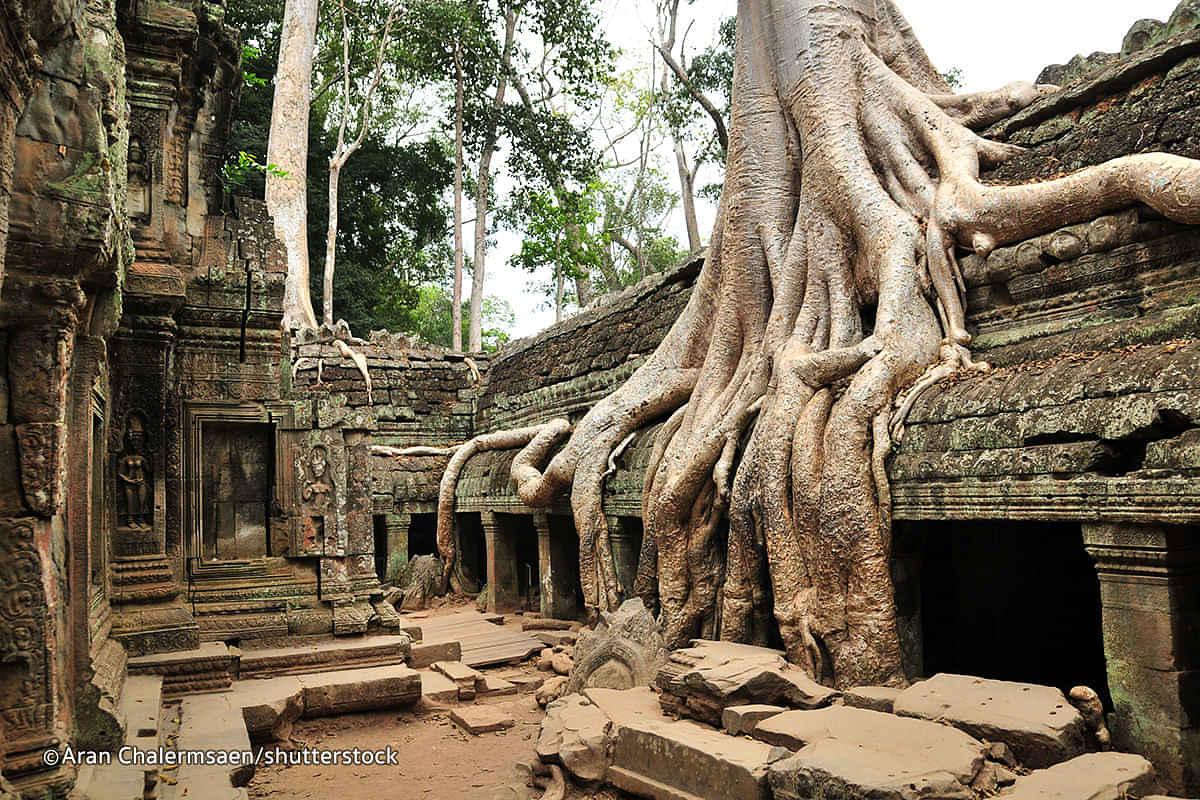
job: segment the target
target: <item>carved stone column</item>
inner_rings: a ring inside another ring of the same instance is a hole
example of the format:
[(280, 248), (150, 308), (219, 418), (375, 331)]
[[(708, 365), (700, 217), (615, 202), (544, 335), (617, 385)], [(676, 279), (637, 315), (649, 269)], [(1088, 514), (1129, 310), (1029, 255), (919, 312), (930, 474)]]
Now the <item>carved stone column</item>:
[(487, 568), (487, 607), (489, 612), (515, 608), (520, 602), (518, 587), (516, 550), (513, 538), (505, 529), (500, 515), (490, 512), (482, 512), (481, 519), (485, 537)]
[(393, 581), (409, 560), (409, 534), (412, 514), (405, 512), (386, 515), (387, 545), (387, 561), (386, 580)]
[(610, 545), (619, 586), (622, 598), (634, 597), (634, 583), (636, 578), (641, 545), (640, 539), (634, 535), (629, 527), (638, 521), (615, 515), (607, 515)]
[(534, 525), (538, 535), (539, 549), (539, 567), (541, 579), (541, 612), (543, 616), (561, 619), (572, 619), (579, 614), (579, 600), (576, 593), (579, 573), (577, 546), (572, 546), (578, 539), (568, 540), (563, 534), (575, 535), (573, 529), (567, 532), (559, 531), (557, 537), (551, 534), (552, 527), (549, 515), (545, 513), (538, 513), (533, 516)]
[(1162, 785), (1173, 793), (1194, 794), (1200, 790), (1200, 529), (1168, 525), (1095, 524), (1082, 526), (1085, 547), (1094, 560), (1100, 582), (1103, 631), (1109, 686), (1115, 708), (1110, 723), (1115, 748), (1140, 752), (1154, 762)]

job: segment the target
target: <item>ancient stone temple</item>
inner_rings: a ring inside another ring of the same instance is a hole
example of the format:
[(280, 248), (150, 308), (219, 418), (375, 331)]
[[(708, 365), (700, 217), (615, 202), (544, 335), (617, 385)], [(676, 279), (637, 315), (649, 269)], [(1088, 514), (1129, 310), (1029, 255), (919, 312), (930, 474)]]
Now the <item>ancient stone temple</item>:
[[(121, 705), (132, 680), (155, 675), (160, 690), (194, 705), (230, 703), (232, 680), (288, 673), (299, 661), (245, 658), (244, 646), (375, 635), (358, 665), (411, 663), (411, 644), (383, 590), (417, 556), (437, 555), (437, 497), (451, 448), (475, 436), (583, 414), (645, 361), (687, 303), (702, 261), (683, 264), (491, 356), (444, 352), (387, 332), (354, 342), (346, 330), (280, 332), (286, 263), (262, 202), (225, 194), (219, 175), (241, 79), (240, 50), (217, 2), (0, 0), (0, 796), (66, 797), (80, 773), (45, 756), (66, 748), (112, 750), (135, 731)], [(1164, 790), (1200, 794), (1200, 231), (1134, 206), (962, 262), (975, 350), (994, 370), (952, 377), (919, 397), (888, 469), (895, 534), (891, 565), (907, 676), (912, 682), (940, 672), (1097, 690), (1116, 748), (1148, 757)], [(1164, 151), (1200, 158), (1200, 32), (1186, 5), (1166, 24), (1136, 26), (1121, 53), (1056, 68), (1047, 77), (1066, 86), (994, 126), (987, 135), (1030, 149), (986, 177), (998, 182), (1036, 180), (1133, 152)], [(584, 616), (579, 543), (566, 496), (539, 510), (524, 506), (510, 481), (515, 449), (494, 449), (468, 459), (457, 483), (451, 587), (481, 596), (489, 612), (523, 610), (566, 621)], [(642, 492), (658, 426), (639, 431), (614, 458), (604, 491), (611, 556), (623, 598), (633, 598), (643, 543)], [(255, 714), (277, 700), (261, 729), (289, 722), (287, 694), (233, 708), (231, 748), (258, 731)], [(591, 645), (589, 668), (606, 677), (671, 672), (658, 637), (652, 662), (609, 664), (595, 655), (624, 645)], [(408, 674), (371, 685), (383, 700), (411, 703), (420, 681)], [(321, 714), (360, 710), (372, 703), (322, 686)], [(644, 619), (624, 612), (602, 623), (653, 638)]]

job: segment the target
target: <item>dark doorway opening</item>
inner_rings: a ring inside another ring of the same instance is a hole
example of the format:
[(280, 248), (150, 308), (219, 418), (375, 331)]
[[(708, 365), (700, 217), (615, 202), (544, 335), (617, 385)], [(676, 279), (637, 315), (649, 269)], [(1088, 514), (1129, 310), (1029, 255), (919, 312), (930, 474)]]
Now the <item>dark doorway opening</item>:
[(516, 564), (517, 594), (522, 608), (528, 610), (538, 610), (540, 606), (540, 579), (538, 541), (538, 536), (531, 517), (522, 515), (511, 515), (512, 522), (508, 527), (513, 539)]
[(377, 514), (372, 516), (373, 524), (374, 558), (375, 570), (378, 578), (381, 582), (387, 580), (387, 571), (389, 556), (387, 521), (386, 515)]
[(408, 536), (408, 555), (410, 559), (419, 555), (437, 555), (436, 535), (437, 519), (436, 513), (419, 513), (411, 515)]
[(1065, 691), (1080, 683), (1093, 687), (1111, 709), (1103, 645), (1099, 585), (1092, 562), (1083, 547), (1080, 525), (1071, 523), (951, 521), (907, 524), (901, 536), (920, 549), (920, 612), (925, 675), (948, 672), (1055, 686)]
[(203, 463), (202, 486), (202, 529), (203, 555), (206, 560), (231, 560), (263, 558), (271, 555), (269, 530), (274, 466), (274, 426), (266, 423), (208, 422), (203, 425), (201, 434)]
[(578, 537), (572, 517), (568, 515), (550, 514), (548, 518), (549, 526), (552, 588), (554, 595), (552, 605), (555, 617), (568, 619), (577, 618), (582, 614), (584, 608), (582, 587), (579, 570), (579, 548)]
[(462, 589), (470, 594), (481, 591), (487, 581), (487, 562), (486, 543), (480, 513), (462, 513), (456, 515), (456, 531), (459, 555), (458, 562), (459, 566), (458, 575), (463, 584)]

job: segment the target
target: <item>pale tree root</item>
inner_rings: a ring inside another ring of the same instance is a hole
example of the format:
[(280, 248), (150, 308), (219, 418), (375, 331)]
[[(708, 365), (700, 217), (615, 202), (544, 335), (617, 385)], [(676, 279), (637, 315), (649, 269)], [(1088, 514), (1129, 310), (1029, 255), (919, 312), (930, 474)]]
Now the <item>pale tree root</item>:
[(569, 433), (570, 425), (565, 419), (555, 419), (546, 424), (480, 435), (456, 448), (442, 476), (439, 487), (437, 526), (436, 538), (438, 551), (443, 563), (441, 590), (444, 594), (449, 588), (451, 576), (457, 565), (457, 549), (455, 541), (454, 525), (455, 494), (461, 471), (472, 456), (485, 451), (510, 449), (535, 445), (540, 451), (548, 451)]

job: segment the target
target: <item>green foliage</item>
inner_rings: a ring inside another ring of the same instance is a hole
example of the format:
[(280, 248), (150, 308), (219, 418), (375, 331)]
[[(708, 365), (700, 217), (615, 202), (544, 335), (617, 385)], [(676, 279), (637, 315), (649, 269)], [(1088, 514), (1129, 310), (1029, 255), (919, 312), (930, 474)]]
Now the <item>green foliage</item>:
[(736, 19), (731, 16), (723, 19), (718, 28), (718, 39), (694, 57), (686, 66), (687, 86), (675, 79), (669, 91), (659, 98), (668, 126), (674, 137), (704, 143), (696, 158), (700, 162), (724, 163), (725, 155), (715, 137), (711, 120), (693, 96), (691, 88), (706, 95), (720, 107), (727, 126), (729, 122), (732, 92)]
[[(426, 284), (419, 286), (405, 288), (406, 294), (389, 313), (394, 313), (397, 323), (393, 329), (414, 333), (426, 342), (445, 347), (451, 347), (452, 321), (451, 317), (452, 301), (447, 289), (437, 285)], [(515, 314), (509, 303), (501, 298), (485, 296), (482, 302), (482, 324), (481, 329), (483, 350), (490, 352), (509, 341), (509, 332), (515, 323)], [(467, 338), (468, 310), (465, 302), (462, 309), (463, 325), (463, 340)]]
[(959, 89), (963, 86), (964, 80), (964, 73), (961, 67), (953, 67), (941, 73), (942, 77), (949, 86), (953, 89)]

